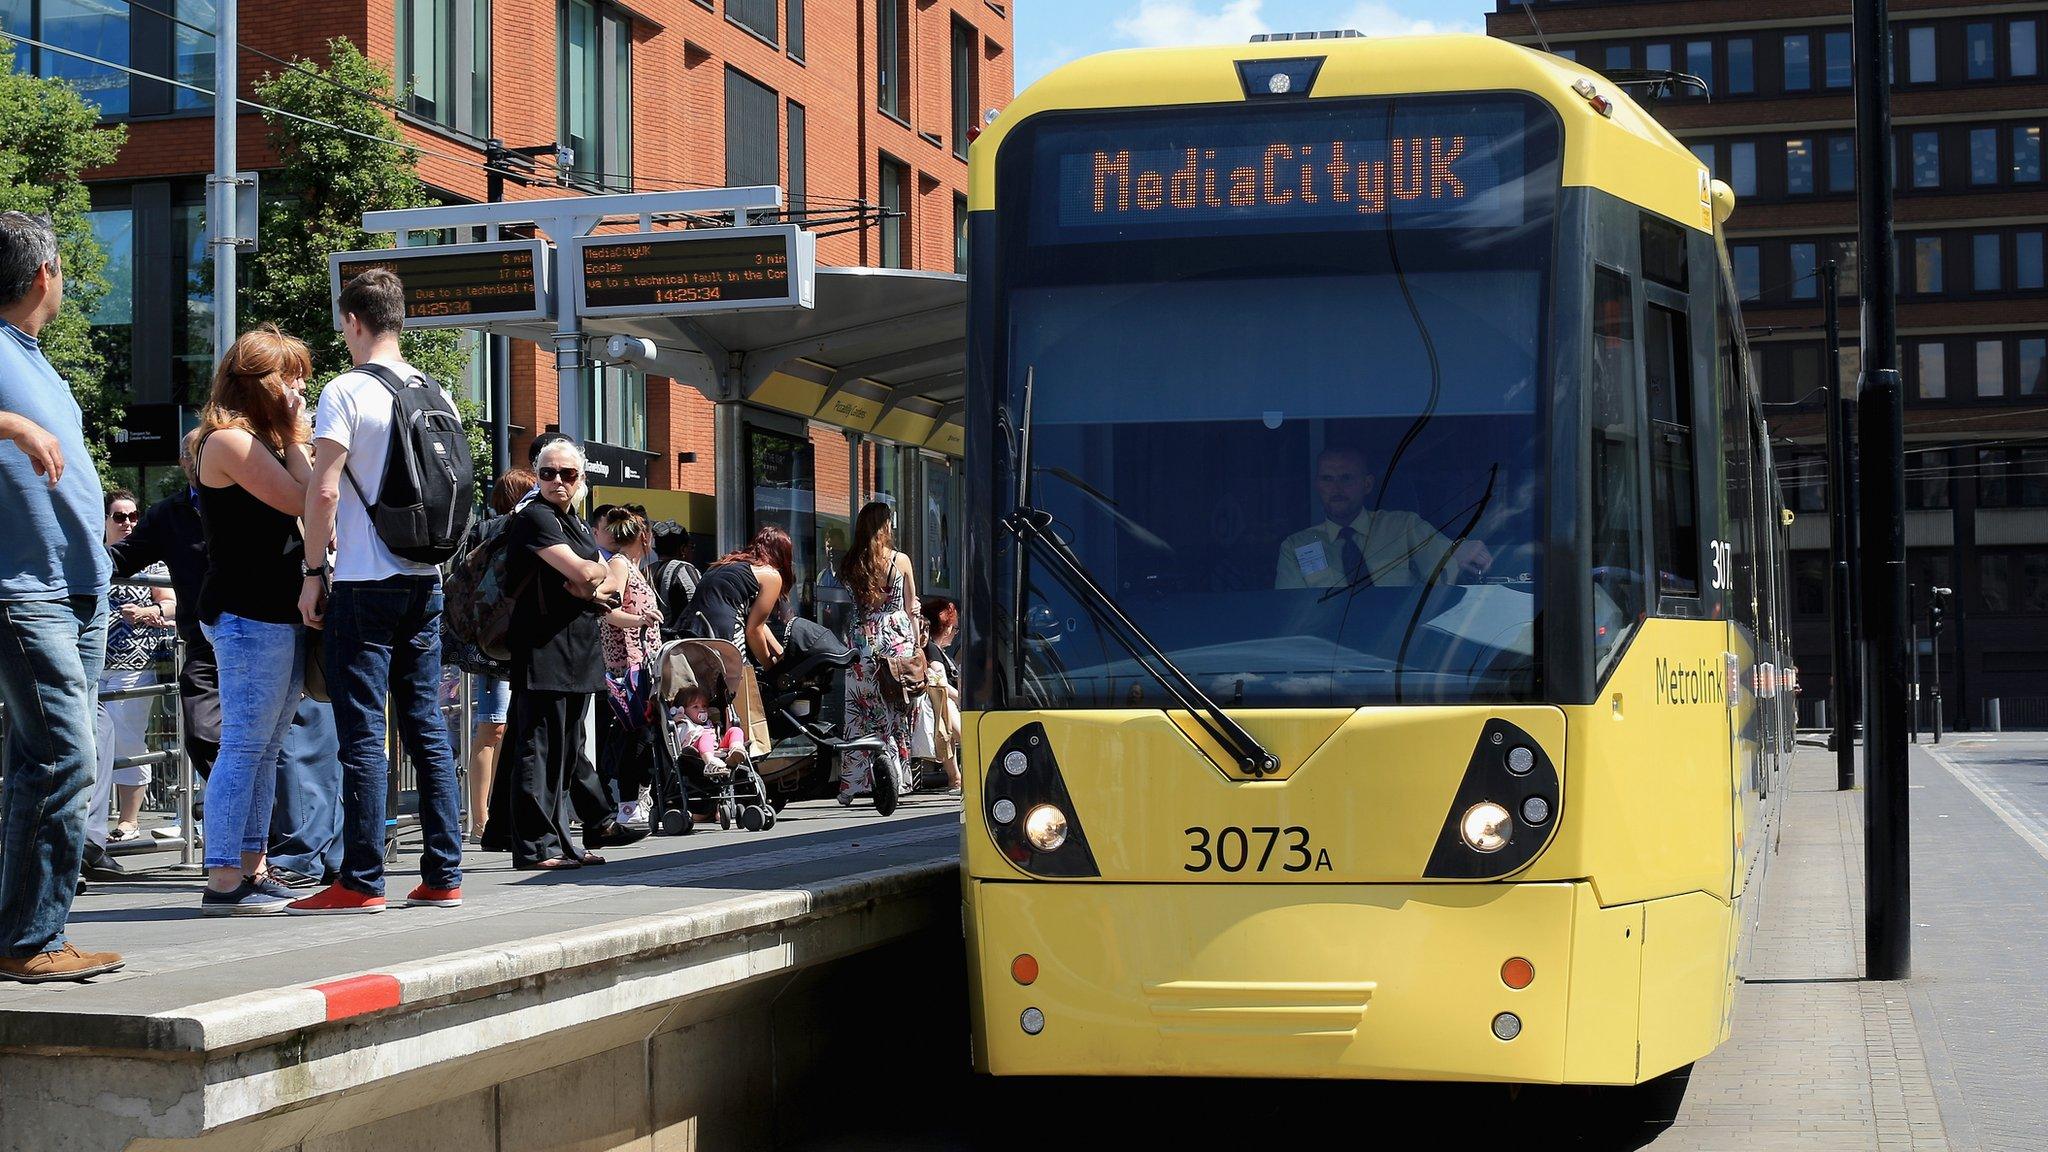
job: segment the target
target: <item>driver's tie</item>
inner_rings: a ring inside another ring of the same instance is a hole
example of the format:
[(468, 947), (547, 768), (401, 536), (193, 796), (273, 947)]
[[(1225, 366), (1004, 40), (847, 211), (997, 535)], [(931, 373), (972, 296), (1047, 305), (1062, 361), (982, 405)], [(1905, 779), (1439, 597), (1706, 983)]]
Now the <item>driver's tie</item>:
[(1346, 525), (1340, 529), (1340, 555), (1347, 585), (1370, 586), (1372, 582), (1371, 575), (1365, 564), (1364, 557), (1358, 541), (1358, 534), (1352, 526)]

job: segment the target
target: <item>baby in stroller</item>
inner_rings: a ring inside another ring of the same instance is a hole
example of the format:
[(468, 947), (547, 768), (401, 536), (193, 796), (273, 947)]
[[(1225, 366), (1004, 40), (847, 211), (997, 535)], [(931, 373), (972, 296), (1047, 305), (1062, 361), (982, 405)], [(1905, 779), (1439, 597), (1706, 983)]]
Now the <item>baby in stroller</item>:
[(682, 689), (671, 711), (671, 722), (678, 726), (678, 744), (694, 749), (703, 763), (705, 775), (713, 779), (722, 779), (730, 775), (732, 761), (746, 757), (747, 736), (738, 723), (729, 724), (721, 737), (714, 727), (709, 694), (701, 685), (691, 684)]

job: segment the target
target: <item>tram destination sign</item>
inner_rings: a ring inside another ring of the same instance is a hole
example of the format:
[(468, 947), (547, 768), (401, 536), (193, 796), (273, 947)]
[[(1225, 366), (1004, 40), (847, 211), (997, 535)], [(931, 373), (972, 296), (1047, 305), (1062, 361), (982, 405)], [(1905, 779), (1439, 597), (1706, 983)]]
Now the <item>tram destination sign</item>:
[(405, 289), (405, 328), (475, 327), (498, 321), (547, 320), (553, 317), (549, 270), (550, 245), (540, 239), (413, 247), (337, 253), (330, 256), (330, 279), (335, 325), (340, 328), (339, 294), (345, 283), (371, 268), (386, 267), (401, 277)]
[(1054, 211), (1034, 213), (1034, 241), (1057, 243), (1157, 237), (1359, 229), (1390, 224), (1399, 229), (1500, 229), (1524, 224), (1531, 190), (1556, 183), (1550, 131), (1531, 125), (1517, 98), (1471, 98), (1455, 101), (1405, 101), (1391, 115), (1384, 101), (1353, 103), (1350, 109), (1305, 107), (1256, 116), (1220, 114), (1135, 115), (1046, 130), (1037, 140), (1036, 198)]
[(793, 225), (596, 235), (573, 240), (580, 253), (582, 274), (577, 284), (579, 314), (586, 317), (667, 316), (744, 310), (813, 307), (815, 287), (815, 236)]

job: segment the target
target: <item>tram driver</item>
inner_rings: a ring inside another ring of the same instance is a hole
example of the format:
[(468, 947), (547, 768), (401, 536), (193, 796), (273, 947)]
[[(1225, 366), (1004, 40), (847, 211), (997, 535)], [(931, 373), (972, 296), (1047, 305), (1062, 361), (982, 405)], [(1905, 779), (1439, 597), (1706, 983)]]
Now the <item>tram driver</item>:
[(1446, 553), (1453, 553), (1440, 579), (1448, 584), (1483, 575), (1494, 559), (1485, 543), (1471, 538), (1456, 546), (1425, 519), (1409, 511), (1366, 508), (1366, 500), (1375, 482), (1363, 450), (1348, 445), (1329, 445), (1317, 457), (1316, 483), (1324, 514), (1323, 522), (1285, 537), (1279, 548), (1276, 563), (1275, 589), (1421, 585), (1427, 583)]

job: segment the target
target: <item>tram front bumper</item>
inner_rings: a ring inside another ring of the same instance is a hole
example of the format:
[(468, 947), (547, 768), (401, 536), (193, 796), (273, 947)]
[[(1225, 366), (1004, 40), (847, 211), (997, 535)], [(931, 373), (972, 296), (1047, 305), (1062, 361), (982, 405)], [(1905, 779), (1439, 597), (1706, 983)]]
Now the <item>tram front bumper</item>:
[[(1642, 908), (1600, 909), (1588, 883), (1357, 885), (1018, 883), (971, 880), (976, 1066), (997, 1075), (1129, 1075), (1358, 1078), (1606, 1083), (1635, 1082)], [(1519, 957), (1535, 974), (1523, 989), (1509, 987), (1502, 966)], [(1023, 954), (1035, 960), (1036, 979), (1022, 984), (1012, 965)]]

